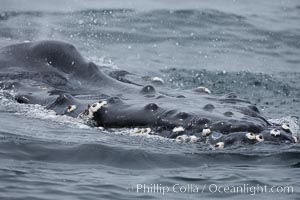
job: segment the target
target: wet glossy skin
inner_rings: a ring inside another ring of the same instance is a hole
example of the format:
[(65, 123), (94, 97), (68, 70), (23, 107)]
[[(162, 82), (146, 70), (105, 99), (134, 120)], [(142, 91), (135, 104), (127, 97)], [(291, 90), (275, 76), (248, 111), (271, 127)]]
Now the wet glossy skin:
[[(158, 134), (165, 137), (175, 138), (184, 134), (197, 136), (200, 142), (208, 137), (211, 144), (222, 142), (226, 145), (237, 143), (255, 143), (261, 141), (248, 139), (246, 133), (251, 132), (262, 137), (266, 141), (272, 141), (279, 142), (283, 141), (296, 142), (290, 131), (282, 129), (279, 125), (272, 125), (263, 117), (257, 108), (249, 102), (238, 98), (232, 94), (220, 97), (213, 96), (202, 90), (176, 91), (165, 88), (157, 89), (150, 85), (143, 86), (121, 82), (110, 77), (101, 71), (94, 63), (86, 61), (80, 54), (75, 47), (67, 43), (56, 41), (43, 41), (38, 42), (18, 44), (2, 48), (0, 52), (0, 73), (1, 87), (5, 89), (14, 89), (17, 94), (15, 98), (18, 102), (23, 103), (41, 104), (55, 111), (59, 114), (65, 114), (76, 117), (87, 109), (89, 104), (93, 106), (93, 103), (106, 100), (106, 104), (90, 115), (95, 122), (95, 126), (102, 126), (106, 128), (119, 127), (150, 127), (152, 130), (151, 134)], [(280, 129), (280, 135), (273, 136), (270, 131), (275, 128)], [(202, 133), (203, 129), (209, 129), (212, 134), (204, 137)], [(69, 112), (68, 107), (74, 104), (77, 108)], [(182, 127), (185, 131), (172, 131), (177, 127)]]

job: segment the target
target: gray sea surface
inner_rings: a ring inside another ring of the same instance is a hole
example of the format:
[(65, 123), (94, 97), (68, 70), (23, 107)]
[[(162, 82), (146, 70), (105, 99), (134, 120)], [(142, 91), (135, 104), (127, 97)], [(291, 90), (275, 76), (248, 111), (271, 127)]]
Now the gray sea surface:
[[(290, 122), (299, 133), (297, 126), (300, 110), (300, 1), (294, 0), (227, 0), (200, 1), (196, 0), (181, 1), (177, 0), (127, 0), (123, 1), (69, 0), (0, 0), (0, 47), (21, 42), (48, 39), (65, 41), (74, 44), (87, 59), (96, 63), (107, 73), (116, 70), (130, 71), (132, 80), (139, 82), (143, 76), (156, 76), (162, 78), (168, 87), (178, 90), (189, 89), (201, 86), (207, 87), (216, 95), (224, 95), (231, 92), (256, 104), (268, 119)], [(58, 116), (39, 105), (18, 104), (6, 95), (15, 91), (4, 91), (0, 89), (0, 199), (39, 199), (43, 200), (62, 199), (70, 200), (79, 199), (240, 199), (299, 199), (300, 191), (300, 144), (296, 144), (235, 146), (221, 150), (214, 150), (208, 145), (178, 143), (172, 140), (151, 136), (131, 134), (129, 129), (102, 130), (90, 127), (80, 120), (65, 116)]]

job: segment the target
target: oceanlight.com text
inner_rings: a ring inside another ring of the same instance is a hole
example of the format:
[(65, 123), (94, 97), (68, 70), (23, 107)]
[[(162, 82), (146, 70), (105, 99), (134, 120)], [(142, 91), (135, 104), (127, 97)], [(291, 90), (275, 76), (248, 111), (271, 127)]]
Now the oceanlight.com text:
[(262, 185), (258, 184), (254, 185), (249, 184), (235, 185), (230, 185), (208, 184), (201, 185), (191, 184), (185, 184), (187, 185), (179, 184), (170, 185), (158, 184), (140, 184), (140, 183), (130, 187), (130, 191), (138, 193), (148, 193), (159, 194), (164, 195), (168, 193), (208, 193), (231, 194), (242, 194), (255, 195), (261, 193), (283, 193), (290, 194), (294, 192), (293, 186), (283, 185), (269, 186), (271, 185)]

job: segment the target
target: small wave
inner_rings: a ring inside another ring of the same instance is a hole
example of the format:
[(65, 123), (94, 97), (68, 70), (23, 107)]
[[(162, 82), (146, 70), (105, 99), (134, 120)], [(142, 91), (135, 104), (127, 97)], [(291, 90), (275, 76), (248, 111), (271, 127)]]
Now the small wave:
[(15, 95), (13, 91), (2, 91), (4, 90), (0, 91), (0, 112), (10, 112), (15, 114), (30, 118), (44, 120), (49, 120), (53, 122), (65, 125), (82, 129), (90, 129), (91, 127), (86, 124), (85, 124), (84, 120), (78, 118), (74, 118), (64, 115), (57, 115), (54, 111), (45, 109), (43, 106), (36, 104), (21, 104), (16, 102), (13, 97)]
[[(173, 146), (173, 148), (159, 152), (154, 152), (145, 146), (144, 149), (140, 147), (138, 148), (121, 145), (95, 143), (83, 144), (39, 141), (19, 140), (17, 143), (14, 137), (7, 137), (6, 140), (2, 140), (0, 148), (0, 152), (6, 152), (0, 155), (2, 159), (6, 158), (20, 160), (30, 160), (42, 162), (58, 163), (89, 164), (100, 164), (108, 166), (113, 166), (119, 168), (140, 169), (168, 168), (205, 166), (209, 164), (217, 164), (224, 163), (224, 165), (239, 164), (257, 164), (255, 165), (264, 164), (293, 165), (298, 160), (299, 154), (298, 147), (288, 148), (285, 151), (279, 150), (272, 153), (268, 152), (251, 151), (245, 152), (230, 151), (216, 152), (205, 152), (183, 153), (180, 148)], [(274, 156), (276, 156), (277, 160), (274, 160)], [(228, 163), (228, 159), (230, 159), (231, 163)]]

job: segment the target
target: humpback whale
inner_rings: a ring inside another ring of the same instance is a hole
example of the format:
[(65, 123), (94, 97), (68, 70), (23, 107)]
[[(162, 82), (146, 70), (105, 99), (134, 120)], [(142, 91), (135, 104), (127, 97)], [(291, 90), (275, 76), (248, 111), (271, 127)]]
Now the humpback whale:
[(35, 42), (20, 43), (0, 48), (0, 87), (6, 90), (14, 90), (14, 100), (20, 103), (31, 104), (39, 104), (48, 109), (54, 110), (58, 115), (68, 115), (74, 117), (79, 117), (90, 120), (92, 125), (107, 128), (132, 128), (134, 133), (151, 134), (174, 139), (183, 142), (187, 141), (208, 143), (217, 148), (222, 148), (235, 144), (253, 144), (261, 142), (282, 143), (294, 143), (298, 142), (297, 138), (291, 131), (288, 124), (276, 124), (270, 123), (257, 107), (250, 102), (239, 98), (233, 94), (221, 96), (214, 96), (206, 87), (201, 87), (191, 90), (174, 90), (164, 87), (155, 87), (151, 84), (142, 86), (131, 81), (115, 78), (105, 73), (94, 63), (86, 60), (73, 45), (60, 41), (39, 41)]

